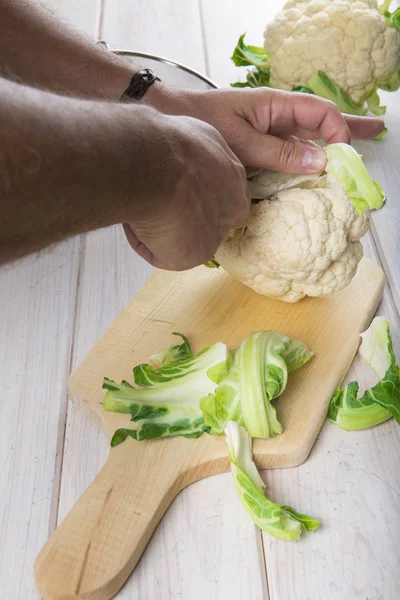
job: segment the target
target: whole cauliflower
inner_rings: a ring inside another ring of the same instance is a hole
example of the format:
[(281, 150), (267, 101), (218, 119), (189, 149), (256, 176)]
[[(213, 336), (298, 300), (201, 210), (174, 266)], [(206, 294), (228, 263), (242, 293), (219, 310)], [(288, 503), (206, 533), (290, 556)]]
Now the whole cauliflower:
[(327, 173), (320, 176), (292, 176), (265, 171), (251, 180), (249, 186), (251, 194), (266, 198), (251, 206), (251, 213), (246, 227), (232, 231), (228, 238), (220, 245), (214, 260), (236, 279), (263, 295), (289, 302), (295, 302), (306, 296), (323, 296), (345, 288), (353, 278), (363, 254), (363, 249), (360, 240), (369, 228), (369, 208), (380, 208), (383, 203), (383, 192), (371, 178), (360, 157), (354, 149), (344, 144), (332, 144), (325, 149), (328, 155)]
[(390, 89), (389, 79), (397, 77), (400, 61), (400, 35), (395, 26), (390, 24), (390, 20), (379, 12), (377, 3), (373, 0), (354, 1), (350, 0), (289, 0), (271, 23), (267, 25), (265, 32), (265, 49), (269, 56), (270, 77), (269, 86), (289, 90), (298, 85), (306, 85), (319, 71), (328, 76), (330, 80), (342, 88), (355, 103), (363, 103), (365, 99), (379, 87)]

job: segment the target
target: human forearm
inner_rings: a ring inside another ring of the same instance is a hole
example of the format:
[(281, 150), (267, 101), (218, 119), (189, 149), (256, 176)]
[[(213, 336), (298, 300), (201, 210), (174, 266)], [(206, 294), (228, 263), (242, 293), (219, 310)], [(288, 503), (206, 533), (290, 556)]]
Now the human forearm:
[(98, 99), (118, 100), (128, 86), (132, 76), (139, 66), (132, 64), (97, 45), (89, 38), (76, 30), (41, 3), (30, 0), (1, 0), (0, 5), (0, 73), (12, 79), (37, 87), (65, 94)]
[(75, 234), (133, 219), (132, 215), (140, 215), (146, 203), (156, 202), (161, 189), (168, 187), (168, 164), (164, 157), (170, 154), (169, 128), (168, 119), (147, 108), (65, 98), (31, 89), (0, 78), (0, 240), (0, 262), (6, 262)]

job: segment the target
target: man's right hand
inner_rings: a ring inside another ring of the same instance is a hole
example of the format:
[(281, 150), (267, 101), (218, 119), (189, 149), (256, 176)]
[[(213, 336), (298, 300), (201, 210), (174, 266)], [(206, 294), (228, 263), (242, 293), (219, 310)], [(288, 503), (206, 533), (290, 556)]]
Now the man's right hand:
[(245, 223), (249, 209), (244, 168), (214, 127), (194, 118), (164, 115), (147, 106), (77, 100), (37, 90), (0, 78), (0, 163), (3, 167), (0, 179), (0, 264), (23, 256), (71, 236), (111, 225), (124, 223), (128, 238), (133, 248), (154, 266), (172, 270), (184, 270), (208, 261), (231, 228)]
[(161, 171), (164, 175), (163, 181), (149, 182), (149, 197), (139, 206), (132, 206), (131, 215), (124, 226), (126, 236), (132, 248), (147, 261), (157, 267), (170, 270), (185, 270), (199, 265), (208, 261), (231, 229), (245, 224), (250, 207), (244, 167), (229, 148), (220, 133), (213, 127), (201, 121), (188, 117), (159, 116), (165, 156), (154, 155), (157, 161), (164, 160), (164, 165)]

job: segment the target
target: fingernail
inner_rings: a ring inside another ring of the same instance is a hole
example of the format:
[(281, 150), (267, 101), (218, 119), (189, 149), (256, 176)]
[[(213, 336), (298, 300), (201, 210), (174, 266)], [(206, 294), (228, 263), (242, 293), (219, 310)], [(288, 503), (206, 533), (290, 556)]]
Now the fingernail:
[(312, 171), (322, 171), (325, 167), (327, 159), (325, 153), (322, 149), (318, 148), (313, 149), (307, 148), (304, 152), (301, 159), (301, 167), (307, 170)]

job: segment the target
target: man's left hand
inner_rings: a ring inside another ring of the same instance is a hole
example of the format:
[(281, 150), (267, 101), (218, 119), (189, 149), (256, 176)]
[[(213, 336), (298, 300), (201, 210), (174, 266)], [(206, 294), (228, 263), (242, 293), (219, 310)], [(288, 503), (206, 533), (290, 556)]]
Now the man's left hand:
[(203, 92), (172, 89), (157, 84), (153, 86), (145, 96), (146, 102), (161, 112), (177, 115), (188, 115), (202, 120), (212, 125), (221, 133), (232, 150), (245, 166), (266, 168), (293, 173), (320, 173), (326, 166), (326, 154), (310, 140), (322, 140), (326, 143), (341, 142), (350, 143), (352, 137), (359, 139), (370, 139), (379, 134), (384, 128), (384, 123), (381, 119), (346, 115), (342, 115), (334, 103), (316, 96), (300, 93), (295, 93), (267, 88), (249, 89), (222, 89)]

